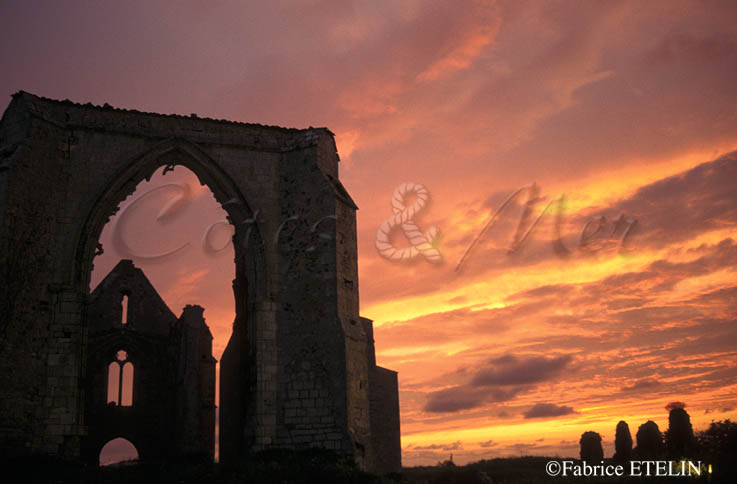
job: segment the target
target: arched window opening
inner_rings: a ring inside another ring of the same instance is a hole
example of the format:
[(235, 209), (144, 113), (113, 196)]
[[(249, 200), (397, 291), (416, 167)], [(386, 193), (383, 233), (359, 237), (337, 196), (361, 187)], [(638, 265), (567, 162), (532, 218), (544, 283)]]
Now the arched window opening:
[(127, 361), (128, 355), (125, 350), (119, 350), (116, 354), (116, 361), (111, 362), (108, 367), (107, 403), (119, 406), (131, 406), (132, 402), (134, 373), (134, 365), (129, 361)]
[(101, 466), (116, 464), (122, 462), (136, 460), (139, 458), (138, 451), (132, 443), (126, 439), (122, 438), (117, 438), (109, 441), (103, 447), (100, 452), (99, 458), (99, 462)]
[(122, 309), (121, 322), (124, 326), (128, 324), (128, 295), (123, 293), (121, 301)]
[(132, 406), (133, 383), (134, 369), (132, 362), (127, 362), (123, 365), (122, 372), (121, 404), (123, 406)]
[(116, 362), (112, 362), (109, 364), (108, 375), (107, 400), (108, 404), (113, 404), (117, 405), (119, 398), (120, 372), (121, 369), (119, 364)]

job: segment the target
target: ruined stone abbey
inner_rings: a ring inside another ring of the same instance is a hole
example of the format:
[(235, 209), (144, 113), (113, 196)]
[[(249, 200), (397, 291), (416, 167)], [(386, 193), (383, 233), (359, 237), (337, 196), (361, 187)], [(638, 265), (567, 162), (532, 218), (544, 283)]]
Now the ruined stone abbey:
[[(234, 226), (235, 276), (233, 287), (236, 314), (232, 335), (220, 362), (219, 451), (221, 462), (233, 461), (248, 453), (271, 448), (323, 447), (353, 458), (361, 468), (379, 473), (398, 471), (401, 466), (397, 373), (375, 365), (372, 322), (359, 316), (355, 204), (338, 178), (338, 156), (332, 133), (325, 128), (291, 129), (175, 115), (163, 115), (52, 100), (18, 92), (0, 121), (0, 451), (6, 456), (50, 455), (73, 461), (96, 461), (103, 444), (119, 436), (132, 441), (142, 459), (195, 455), (213, 458), (215, 413), (214, 388), (216, 363), (211, 353), (211, 336), (199, 306), (188, 306), (176, 317), (131, 261), (121, 261), (91, 295), (89, 288), (93, 257), (105, 249), (98, 244), (102, 228), (136, 186), (162, 166), (186, 165), (209, 187)], [(288, 226), (284, 237), (272, 236)], [(127, 381), (133, 391), (122, 391)]]
[(140, 459), (161, 459), (180, 455), (210, 459), (214, 458), (216, 362), (212, 354), (212, 336), (203, 316), (203, 307), (187, 305), (178, 319), (158, 294), (143, 272), (129, 260), (121, 260), (90, 295), (88, 309), (88, 335), (84, 392), (86, 435), (82, 442), (81, 456), (88, 463), (97, 464), (102, 447), (113, 439), (121, 437), (135, 443)]

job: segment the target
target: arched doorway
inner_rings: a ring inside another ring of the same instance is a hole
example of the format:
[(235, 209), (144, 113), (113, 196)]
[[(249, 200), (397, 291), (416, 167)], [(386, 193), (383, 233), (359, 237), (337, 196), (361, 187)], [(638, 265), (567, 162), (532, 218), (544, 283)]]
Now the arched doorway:
[(138, 460), (139, 456), (137, 449), (129, 440), (121, 437), (110, 440), (101, 448), (99, 455), (99, 465), (102, 466), (117, 464), (122, 462)]
[[(80, 241), (78, 283), (87, 285), (87, 291), (94, 288), (122, 258), (131, 258), (138, 269), (142, 269), (173, 312), (177, 314), (189, 303), (202, 304), (202, 288), (211, 290), (210, 301), (204, 304), (208, 323), (213, 337), (213, 354), (218, 361), (237, 326), (242, 329), (239, 340), (245, 340), (244, 326), (255, 303), (266, 294), (263, 254), (264, 249), (256, 222), (240, 192), (209, 158), (188, 142), (180, 140), (169, 140), (135, 161), (119, 174), (92, 211), (86, 225), (89, 237)], [(204, 440), (188, 438), (188, 427), (181, 425), (181, 413), (173, 403), (170, 425), (175, 442), (164, 442), (162, 437), (152, 435), (153, 442), (146, 438), (148, 456), (193, 452), (200, 454), (202, 449), (188, 449), (188, 442)], [(88, 390), (85, 417), (88, 426), (119, 416), (121, 429), (133, 424), (146, 414), (147, 405), (134, 402), (129, 410), (109, 408), (95, 410), (97, 392)], [(146, 347), (146, 340), (135, 340), (137, 292), (121, 286), (115, 304), (120, 306), (120, 315), (112, 318), (126, 329), (124, 343)], [(145, 227), (130, 230), (136, 219), (129, 215), (158, 197), (159, 206), (149, 222), (161, 223), (165, 234), (153, 234), (153, 248), (139, 243), (134, 235), (150, 236)], [(140, 382), (133, 393), (140, 402), (145, 402), (146, 379), (151, 377), (145, 366), (156, 367), (162, 376), (167, 362), (154, 364), (145, 362), (145, 350), (139, 350), (140, 369), (137, 363), (133, 379)], [(167, 234), (166, 230), (177, 231), (177, 215), (180, 229), (189, 225), (187, 209), (216, 208), (207, 222), (188, 234)], [(109, 358), (108, 349), (88, 348), (87, 385), (93, 385), (100, 358)], [(239, 348), (236, 365), (254, 371), (256, 366), (245, 361), (251, 357), (248, 348)], [(207, 264), (222, 275), (215, 285), (203, 275)], [(247, 406), (243, 400), (231, 404), (245, 413)], [(199, 422), (198, 433), (205, 433), (210, 424)], [(126, 395), (121, 388), (118, 407), (124, 407), (122, 397)], [(120, 379), (112, 382), (125, 382), (121, 364)], [(246, 392), (238, 392), (242, 399), (250, 398)], [(96, 438), (89, 437), (88, 451)], [(88, 310), (86, 325), (90, 329), (90, 315)], [(89, 436), (95, 435), (95, 428), (89, 428)], [(207, 199), (207, 203), (196, 203), (197, 199)], [(109, 361), (107, 382), (110, 387)], [(249, 378), (240, 371), (236, 376)], [(246, 422), (244, 415), (236, 421)], [(114, 431), (105, 427), (104, 432)], [(210, 448), (215, 451), (214, 441)]]

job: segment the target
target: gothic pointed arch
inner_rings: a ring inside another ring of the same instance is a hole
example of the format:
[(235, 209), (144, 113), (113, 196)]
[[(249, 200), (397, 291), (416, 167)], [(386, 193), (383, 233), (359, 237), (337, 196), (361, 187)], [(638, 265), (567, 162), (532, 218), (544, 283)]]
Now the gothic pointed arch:
[(227, 213), (235, 229), (233, 238), (236, 263), (236, 278), (240, 277), (239, 272), (247, 278), (249, 301), (256, 301), (267, 297), (263, 239), (260, 234), (257, 218), (246, 199), (233, 181), (218, 165), (215, 161), (192, 142), (182, 138), (176, 137), (161, 141), (129, 162), (116, 174), (111, 177), (107, 187), (99, 195), (85, 222), (79, 237), (77, 253), (75, 260), (74, 279), (82, 291), (88, 290), (94, 255), (105, 248), (98, 247), (99, 236), (104, 226), (117, 211), (120, 203), (133, 193), (140, 182), (149, 179), (160, 166), (185, 166), (196, 174), (202, 184), (208, 186), (216, 199)]

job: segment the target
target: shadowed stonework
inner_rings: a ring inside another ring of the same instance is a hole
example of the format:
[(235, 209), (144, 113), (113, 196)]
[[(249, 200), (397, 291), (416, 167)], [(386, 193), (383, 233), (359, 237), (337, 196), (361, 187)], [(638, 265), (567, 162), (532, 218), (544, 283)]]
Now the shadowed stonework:
[[(187, 377), (187, 371), (177, 367), (178, 352), (157, 351), (163, 367), (150, 364), (143, 339), (167, 337), (163, 330), (205, 333), (201, 307), (187, 307), (178, 321), (154, 292), (147, 295), (153, 303), (138, 313), (134, 288), (114, 287), (105, 305), (97, 306), (97, 291), (90, 296), (89, 285), (93, 257), (105, 248), (98, 245), (101, 230), (123, 200), (161, 166), (184, 165), (211, 189), (233, 224), (235, 318), (232, 337), (221, 360), (220, 456), (226, 462), (253, 451), (271, 448), (324, 447), (354, 458), (363, 469), (384, 472), (400, 470), (399, 423), (396, 373), (375, 366), (371, 322), (359, 317), (355, 205), (338, 179), (338, 158), (332, 133), (325, 128), (291, 129), (180, 116), (169, 116), (55, 101), (21, 92), (15, 95), (0, 124), (0, 337), (0, 447), (5, 455), (46, 454), (77, 460), (92, 457), (109, 437), (98, 419), (105, 410), (134, 413), (150, 369)], [(185, 383), (169, 412), (187, 427), (143, 444), (131, 437), (142, 458), (160, 455), (164, 437), (168, 454), (201, 453), (206, 443), (190, 441), (209, 434), (209, 413), (195, 410)], [(116, 409), (98, 407), (100, 383), (114, 358), (124, 383), (127, 363), (132, 363), (133, 393), (130, 407), (120, 398)], [(143, 285), (144, 276), (127, 261), (113, 271), (124, 271)], [(141, 326), (140, 314), (148, 314), (146, 326)], [(124, 295), (128, 319), (123, 322)], [(134, 336), (135, 327), (148, 333)]]
[(122, 260), (90, 295), (88, 310), (88, 335), (84, 416), (88, 434), (83, 441), (82, 457), (95, 465), (102, 447), (112, 439), (123, 437), (135, 446), (141, 459), (164, 458), (171, 456), (198, 456), (212, 460), (214, 451), (215, 415), (215, 360), (212, 355), (212, 336), (203, 316), (203, 307), (187, 305), (178, 319), (159, 296), (142, 271), (129, 260)]

